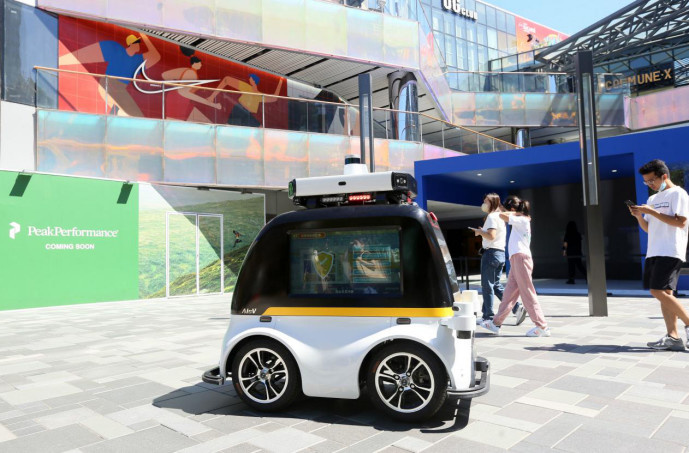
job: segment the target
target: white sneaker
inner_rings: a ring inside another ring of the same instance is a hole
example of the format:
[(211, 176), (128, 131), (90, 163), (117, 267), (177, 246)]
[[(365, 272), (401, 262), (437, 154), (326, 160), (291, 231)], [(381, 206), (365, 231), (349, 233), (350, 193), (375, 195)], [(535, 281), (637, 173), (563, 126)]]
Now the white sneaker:
[(549, 328), (550, 327), (545, 327), (544, 329), (537, 326), (528, 331), (526, 334), (527, 337), (549, 337), (551, 336), (551, 332)]
[(686, 325), (685, 327), (686, 339), (687, 337), (686, 347), (689, 348), (689, 325)]
[(488, 330), (497, 335), (500, 335), (500, 327), (495, 325), (492, 320), (485, 320), (479, 325), (484, 328)]
[(515, 315), (517, 319), (515, 325), (518, 326), (524, 322), (527, 313), (523, 305), (524, 304), (520, 304)]

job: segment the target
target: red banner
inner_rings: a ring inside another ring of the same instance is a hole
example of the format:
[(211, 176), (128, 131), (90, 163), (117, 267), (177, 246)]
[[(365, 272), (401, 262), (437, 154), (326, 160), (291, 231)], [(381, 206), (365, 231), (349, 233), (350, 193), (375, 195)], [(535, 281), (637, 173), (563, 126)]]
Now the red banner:
[(555, 30), (551, 29), (518, 16), (516, 16), (516, 31), (518, 52), (520, 53), (535, 49), (554, 45), (569, 37), (568, 36)]

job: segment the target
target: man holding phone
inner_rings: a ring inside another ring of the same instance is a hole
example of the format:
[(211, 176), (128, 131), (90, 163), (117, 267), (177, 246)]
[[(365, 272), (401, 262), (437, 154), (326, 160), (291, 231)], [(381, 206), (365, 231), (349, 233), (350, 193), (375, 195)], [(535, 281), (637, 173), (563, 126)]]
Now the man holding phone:
[(644, 273), (644, 285), (659, 302), (668, 333), (659, 340), (647, 344), (649, 348), (661, 350), (684, 351), (685, 347), (677, 329), (677, 319), (684, 321), (687, 338), (687, 347), (689, 347), (689, 316), (680, 302), (672, 294), (676, 290), (680, 271), (686, 256), (689, 227), (689, 196), (684, 189), (671, 182), (667, 165), (661, 160), (656, 159), (645, 164), (639, 170), (646, 185), (657, 193), (649, 197), (647, 204), (629, 206), (630, 213), (636, 218), (641, 228), (648, 233), (648, 242)]

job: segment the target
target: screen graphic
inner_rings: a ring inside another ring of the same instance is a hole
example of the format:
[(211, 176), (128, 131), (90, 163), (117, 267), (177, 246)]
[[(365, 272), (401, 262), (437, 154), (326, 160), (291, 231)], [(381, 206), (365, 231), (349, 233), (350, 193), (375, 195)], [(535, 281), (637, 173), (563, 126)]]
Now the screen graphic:
[(308, 296), (319, 295), (369, 295), (398, 296), (402, 293), (399, 236), (398, 229), (387, 228), (383, 229), (300, 231), (290, 233), (290, 295)]

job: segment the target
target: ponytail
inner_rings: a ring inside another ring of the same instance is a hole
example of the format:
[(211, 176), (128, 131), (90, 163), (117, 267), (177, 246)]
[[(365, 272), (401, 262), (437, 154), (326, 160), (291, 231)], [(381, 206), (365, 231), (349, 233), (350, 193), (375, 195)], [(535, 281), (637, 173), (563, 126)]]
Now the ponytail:
[(518, 204), (516, 206), (516, 211), (526, 216), (530, 216), (530, 203), (526, 200), (519, 200)]

